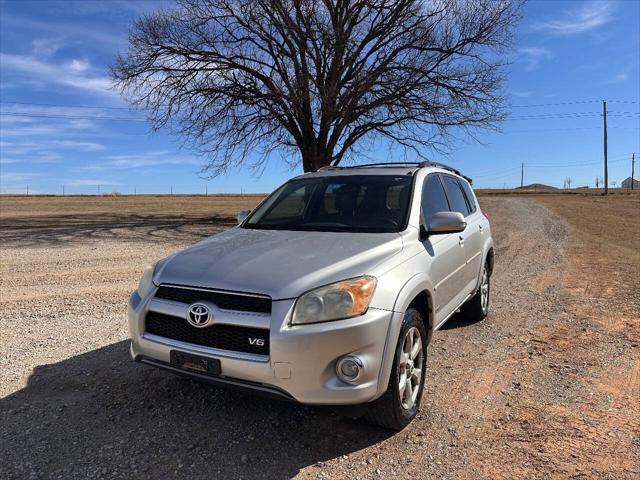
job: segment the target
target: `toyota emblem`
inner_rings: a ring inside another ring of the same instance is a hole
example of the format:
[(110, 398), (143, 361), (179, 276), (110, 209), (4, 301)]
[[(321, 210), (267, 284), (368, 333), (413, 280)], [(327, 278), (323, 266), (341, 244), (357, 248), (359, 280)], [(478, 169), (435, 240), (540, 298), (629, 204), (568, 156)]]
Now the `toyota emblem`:
[(213, 318), (208, 307), (206, 305), (199, 303), (195, 303), (190, 306), (187, 313), (187, 319), (190, 324), (195, 327), (200, 328), (208, 326), (212, 322)]

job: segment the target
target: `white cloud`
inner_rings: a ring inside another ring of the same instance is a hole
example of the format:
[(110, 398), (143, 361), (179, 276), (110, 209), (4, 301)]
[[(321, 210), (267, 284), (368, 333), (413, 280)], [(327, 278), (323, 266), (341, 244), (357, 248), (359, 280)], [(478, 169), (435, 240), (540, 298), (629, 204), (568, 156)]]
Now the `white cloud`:
[(43, 140), (35, 142), (34, 143), (33, 138), (31, 142), (3, 142), (2, 148), (9, 149), (14, 155), (18, 149), (20, 154), (25, 154), (35, 150), (50, 149), (73, 150), (77, 151), (90, 152), (104, 150), (105, 146), (99, 143), (91, 142), (68, 140)]
[(105, 146), (101, 144), (93, 142), (85, 142), (66, 140), (52, 141), (51, 144), (54, 147), (58, 147), (64, 149), (74, 150), (88, 152), (92, 152), (106, 149)]
[(38, 56), (45, 55), (52, 55), (64, 46), (62, 39), (55, 39), (47, 38), (45, 39), (36, 39), (32, 41), (32, 50), (34, 55)]
[(552, 58), (553, 56), (550, 51), (544, 48), (540, 47), (526, 47), (519, 49), (520, 57), (525, 63), (525, 71), (531, 71), (537, 69), (540, 65), (542, 61)]
[(81, 186), (87, 187), (108, 186), (112, 186), (121, 185), (120, 183), (114, 182), (110, 180), (102, 179), (76, 179), (64, 183), (67, 185), (77, 187), (83, 187)]
[(76, 72), (84, 72), (86, 71), (90, 68), (90, 64), (88, 60), (80, 59), (73, 59), (68, 66), (69, 69)]
[(5, 71), (13, 71), (26, 74), (25, 80), (47, 86), (52, 84), (109, 96), (117, 96), (116, 92), (111, 89), (111, 81), (107, 76), (91, 75), (88, 71), (88, 64), (75, 60), (69, 64), (60, 65), (31, 55), (24, 55), (0, 53), (0, 66)]
[[(26, 189), (27, 185), (41, 175), (33, 173), (5, 172), (3, 169), (0, 173), (0, 186), (2, 193), (26, 193)], [(30, 193), (36, 193), (31, 187), (30, 189)]]
[(535, 93), (532, 91), (510, 91), (510, 93), (513, 97), (522, 98), (526, 98), (531, 96)]
[(569, 35), (581, 33), (595, 29), (611, 21), (615, 7), (614, 3), (610, 1), (590, 1), (588, 2), (574, 2), (580, 8), (565, 11), (559, 18), (552, 19), (532, 25), (532, 30), (543, 31), (557, 35)]
[(617, 74), (612, 77), (600, 82), (600, 85), (608, 85), (621, 83), (627, 81), (628, 77), (628, 75), (626, 72), (622, 72)]
[(158, 151), (154, 152), (148, 152), (140, 154), (130, 155), (116, 155), (104, 157), (106, 162), (105, 167), (123, 169), (127, 169), (158, 166), (165, 165), (195, 165), (200, 163), (197, 159), (192, 158), (169, 155), (167, 151)]

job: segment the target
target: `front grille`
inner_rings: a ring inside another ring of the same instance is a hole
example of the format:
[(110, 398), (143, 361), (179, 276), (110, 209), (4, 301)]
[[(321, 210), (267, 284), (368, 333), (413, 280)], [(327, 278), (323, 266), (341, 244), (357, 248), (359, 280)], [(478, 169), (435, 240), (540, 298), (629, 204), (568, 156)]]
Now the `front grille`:
[(222, 309), (250, 312), (266, 313), (271, 314), (271, 299), (267, 297), (254, 296), (235, 293), (195, 289), (162, 285), (159, 287), (155, 297), (158, 298), (190, 304), (200, 301), (209, 301)]
[(203, 346), (232, 351), (265, 355), (269, 355), (269, 330), (257, 328), (220, 324), (215, 324), (209, 327), (201, 328), (193, 327), (184, 319), (150, 311), (146, 315), (146, 332), (166, 338)]

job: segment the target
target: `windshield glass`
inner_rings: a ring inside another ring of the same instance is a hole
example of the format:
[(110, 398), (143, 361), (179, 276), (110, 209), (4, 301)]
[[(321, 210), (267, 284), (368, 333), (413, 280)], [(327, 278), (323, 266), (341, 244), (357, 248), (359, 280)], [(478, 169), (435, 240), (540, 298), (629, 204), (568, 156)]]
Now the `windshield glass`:
[(266, 201), (253, 212), (244, 224), (243, 228), (322, 231), (369, 232), (398, 232), (405, 227), (413, 177), (408, 175), (403, 176), (381, 175), (350, 175), (348, 176), (331, 176), (292, 180), (281, 187), (268, 197)]

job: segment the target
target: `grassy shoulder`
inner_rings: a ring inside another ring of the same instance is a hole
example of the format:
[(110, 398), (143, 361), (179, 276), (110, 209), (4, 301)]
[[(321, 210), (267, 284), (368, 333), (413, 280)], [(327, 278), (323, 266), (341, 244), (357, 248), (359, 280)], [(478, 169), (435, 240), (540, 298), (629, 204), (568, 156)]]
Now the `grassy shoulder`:
[(595, 309), (595, 313), (605, 322), (614, 325), (622, 325), (628, 318), (636, 332), (640, 325), (637, 320), (640, 310), (640, 195), (614, 195), (605, 197), (594, 195), (542, 195), (535, 198), (568, 222), (572, 229), (570, 248), (571, 270), (568, 278), (571, 284), (567, 285), (585, 311)]

